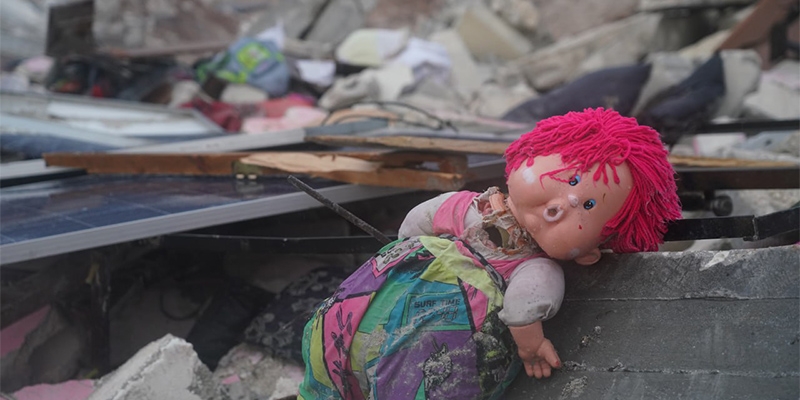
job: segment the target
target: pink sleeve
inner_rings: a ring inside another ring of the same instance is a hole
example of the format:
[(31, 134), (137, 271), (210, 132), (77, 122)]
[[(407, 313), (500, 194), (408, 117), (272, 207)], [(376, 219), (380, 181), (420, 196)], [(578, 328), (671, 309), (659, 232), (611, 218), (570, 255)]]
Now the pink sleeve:
[(450, 234), (460, 238), (464, 232), (465, 226), (464, 220), (466, 213), (473, 201), (479, 194), (471, 191), (462, 191), (456, 193), (447, 199), (435, 213), (433, 221), (433, 231), (435, 235)]

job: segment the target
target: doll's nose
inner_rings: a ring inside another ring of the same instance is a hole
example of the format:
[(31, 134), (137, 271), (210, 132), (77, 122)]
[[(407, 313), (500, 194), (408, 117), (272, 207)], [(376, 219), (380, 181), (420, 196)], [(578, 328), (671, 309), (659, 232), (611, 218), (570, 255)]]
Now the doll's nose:
[(543, 219), (549, 222), (555, 222), (561, 219), (564, 213), (564, 210), (561, 204), (551, 204), (546, 207), (543, 212)]
[(569, 204), (574, 208), (578, 206), (579, 202), (578, 196), (572, 195), (571, 194), (567, 196)]

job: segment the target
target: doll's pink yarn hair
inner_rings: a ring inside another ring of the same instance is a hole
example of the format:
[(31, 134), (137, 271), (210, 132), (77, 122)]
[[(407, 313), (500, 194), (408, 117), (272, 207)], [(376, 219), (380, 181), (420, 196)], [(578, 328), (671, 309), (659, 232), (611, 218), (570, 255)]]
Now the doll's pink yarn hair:
[[(534, 130), (521, 136), (506, 149), (506, 177), (525, 162), (527, 166), (533, 165), (533, 157), (560, 154), (566, 168), (548, 173), (552, 177), (563, 170), (573, 170), (577, 173), (583, 173), (596, 164), (611, 167), (614, 183), (619, 183), (616, 167), (626, 162), (632, 175), (634, 186), (620, 211), (604, 227), (602, 235), (607, 241), (604, 246), (618, 252), (655, 251), (662, 241), (669, 221), (679, 219), (681, 209), (674, 177), (674, 171), (668, 160), (668, 154), (657, 132), (650, 127), (639, 125), (635, 119), (624, 117), (615, 111), (598, 108), (551, 117), (538, 122)], [(594, 182), (602, 179), (606, 185), (610, 181), (606, 168), (599, 168), (593, 175)]]

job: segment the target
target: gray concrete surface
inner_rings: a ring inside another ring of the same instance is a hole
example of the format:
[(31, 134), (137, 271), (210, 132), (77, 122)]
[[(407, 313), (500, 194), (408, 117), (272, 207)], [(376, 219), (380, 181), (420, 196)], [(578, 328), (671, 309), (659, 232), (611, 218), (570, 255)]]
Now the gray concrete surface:
[(168, 334), (144, 347), (129, 360), (115, 371), (107, 375), (96, 384), (97, 388), (87, 400), (159, 400), (163, 399), (178, 400), (223, 400), (227, 398), (217, 391), (217, 384), (211, 379), (212, 375), (206, 366), (202, 364), (190, 344), (181, 339)]
[(596, 267), (566, 266), (567, 290), (564, 304), (556, 317), (545, 323), (545, 333), (554, 343), (564, 364), (550, 379), (540, 381), (521, 375), (507, 392), (506, 399), (797, 399), (800, 393), (800, 245), (766, 249), (635, 254), (606, 256)]

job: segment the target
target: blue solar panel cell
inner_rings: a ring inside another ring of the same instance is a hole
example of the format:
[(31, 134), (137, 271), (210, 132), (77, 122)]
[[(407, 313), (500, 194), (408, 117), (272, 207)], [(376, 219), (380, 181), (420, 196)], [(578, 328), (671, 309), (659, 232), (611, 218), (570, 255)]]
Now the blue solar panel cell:
[[(263, 178), (256, 181), (240, 181), (230, 177), (194, 177), (99, 175), (86, 175), (73, 178), (9, 187), (0, 190), (0, 263), (6, 263), (137, 239), (305, 209), (321, 205), (293, 187), (282, 177)], [(379, 196), (383, 193), (399, 192), (396, 188), (356, 187), (319, 179), (306, 179), (307, 183), (317, 189), (332, 189), (339, 202)]]

